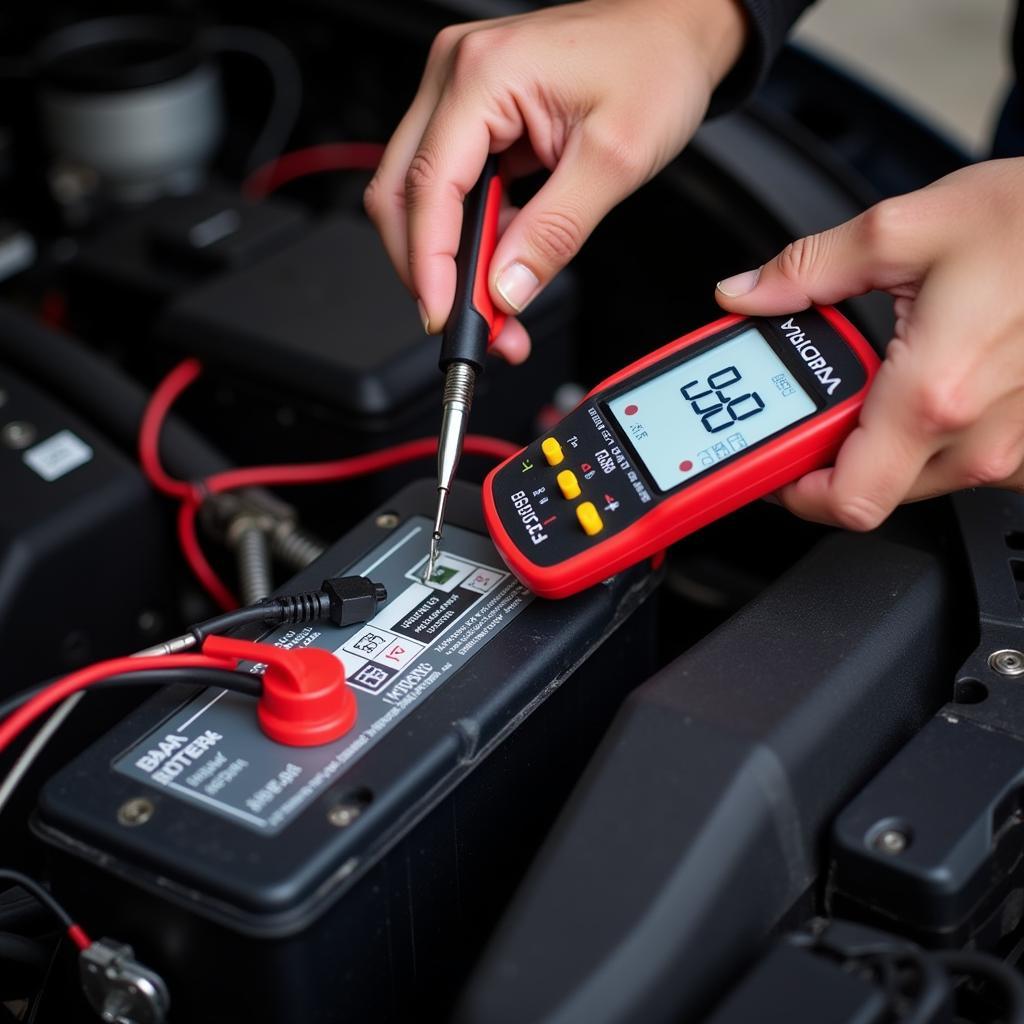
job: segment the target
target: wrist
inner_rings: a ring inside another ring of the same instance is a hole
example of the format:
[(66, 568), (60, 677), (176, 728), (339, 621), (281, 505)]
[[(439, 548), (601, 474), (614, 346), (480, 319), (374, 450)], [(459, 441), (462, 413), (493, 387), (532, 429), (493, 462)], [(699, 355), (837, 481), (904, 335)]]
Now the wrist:
[(748, 24), (746, 12), (739, 0), (655, 0), (668, 16), (682, 28), (696, 53), (700, 55), (708, 75), (709, 90), (713, 91), (734, 67), (743, 51), (748, 35)]

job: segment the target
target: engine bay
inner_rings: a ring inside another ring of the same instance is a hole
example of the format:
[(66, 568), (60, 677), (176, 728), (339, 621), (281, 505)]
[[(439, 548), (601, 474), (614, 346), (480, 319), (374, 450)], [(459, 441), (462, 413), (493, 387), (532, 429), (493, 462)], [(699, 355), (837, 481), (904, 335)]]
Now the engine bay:
[[(571, 411), (589, 388), (625, 363), (715, 317), (714, 282), (737, 266), (757, 265), (787, 242), (954, 167), (962, 158), (898, 109), (805, 52), (788, 52), (752, 105), (706, 124), (686, 152), (605, 220), (567, 271), (524, 314), (534, 352), (522, 367), (491, 358), (479, 382), (440, 565), (424, 580), (441, 382), (434, 345), (362, 208), (362, 192), (415, 88), (432, 37), (450, 21), (507, 13), (512, 4), (342, 0), (265, 10), (235, 3), (184, 3), (113, 15), (82, 3), (0, 15), (0, 614), (3, 859), (0, 869), (0, 1020), (46, 1022), (415, 1021), (506, 1022), (1017, 1021), (1022, 922), (1021, 708), (1024, 498), (981, 490), (904, 507), (871, 535), (836, 533), (759, 501), (681, 541), (665, 554), (561, 602), (535, 597), (513, 577), (486, 534), (479, 491), (486, 472)], [(326, 651), (346, 693), (344, 728), (325, 711), (295, 745), (267, 729), (269, 684), (299, 687)], [(53, 681), (138, 652), (155, 656), (168, 679), (49, 696)], [(889, 303), (869, 295), (844, 305), (850, 319), (879, 350), (892, 328)], [(204, 677), (184, 678), (166, 663), (185, 652)], [(232, 639), (276, 648), (270, 668)], [(539, 185), (537, 176), (511, 185), (518, 203)], [(14, 729), (26, 707), (53, 716)]]

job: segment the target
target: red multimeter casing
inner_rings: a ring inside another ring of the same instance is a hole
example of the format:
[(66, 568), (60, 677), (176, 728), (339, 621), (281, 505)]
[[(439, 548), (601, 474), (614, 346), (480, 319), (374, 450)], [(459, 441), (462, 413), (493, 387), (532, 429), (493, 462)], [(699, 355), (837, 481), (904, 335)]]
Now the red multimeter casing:
[[(757, 318), (728, 316), (669, 343), (598, 384), (559, 425), (494, 469), (483, 483), (484, 518), (496, 547), (513, 572), (536, 594), (550, 598), (567, 597), (663, 551), (669, 544), (833, 460), (842, 442), (857, 423), (861, 406), (880, 359), (857, 329), (832, 307), (815, 307), (790, 316)], [(794, 417), (760, 439), (757, 434), (777, 416)], [(647, 410), (661, 420), (657, 438), (645, 426)], [(719, 361), (709, 357), (721, 348), (725, 366), (707, 373)], [(571, 476), (567, 497), (558, 477), (567, 471)], [(757, 391), (739, 394), (758, 379)]]

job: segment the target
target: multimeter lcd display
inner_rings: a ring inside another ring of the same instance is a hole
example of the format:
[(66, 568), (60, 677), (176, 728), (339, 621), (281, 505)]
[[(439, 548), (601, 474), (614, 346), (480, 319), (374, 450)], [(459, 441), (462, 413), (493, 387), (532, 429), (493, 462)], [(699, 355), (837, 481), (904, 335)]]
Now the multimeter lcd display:
[(745, 449), (779, 432), (816, 411), (815, 402), (757, 329), (752, 328), (607, 401), (607, 407), (660, 490), (667, 491), (740, 453)]

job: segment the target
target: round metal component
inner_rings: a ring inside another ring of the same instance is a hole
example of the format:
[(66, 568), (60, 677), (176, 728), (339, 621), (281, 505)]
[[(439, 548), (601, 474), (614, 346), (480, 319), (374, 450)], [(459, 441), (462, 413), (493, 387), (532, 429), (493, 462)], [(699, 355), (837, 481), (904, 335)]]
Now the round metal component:
[(383, 529), (393, 529), (399, 524), (400, 520), (399, 515), (392, 513), (382, 513), (376, 517), (375, 522), (376, 526)]
[(1003, 649), (994, 652), (989, 656), (988, 664), (994, 671), (1004, 676), (1015, 677), (1024, 675), (1024, 653), (1014, 649)]
[(327, 817), (330, 824), (336, 827), (341, 828), (347, 827), (353, 823), (362, 813), (362, 806), (352, 803), (342, 803), (334, 806), (328, 811)]
[(877, 836), (874, 841), (875, 848), (884, 853), (892, 855), (898, 855), (906, 849), (908, 844), (908, 837), (903, 833), (895, 829), (886, 829)]
[(129, 202), (148, 200), (162, 194), (188, 192), (197, 186), (220, 139), (223, 120), (218, 69), (203, 50), (193, 29), (173, 19), (148, 16), (102, 18), (73, 24), (46, 38), (36, 53), (40, 83), (39, 101), (46, 137), (56, 158), (90, 168), (116, 199)]
[(16, 450), (21, 450), (30, 446), (36, 438), (37, 432), (35, 426), (26, 421), (16, 420), (8, 423), (0, 430), (0, 440), (6, 447)]
[(144, 797), (138, 797), (127, 800), (118, 810), (117, 817), (120, 824), (127, 827), (134, 827), (142, 825), (148, 822), (155, 812), (155, 806), (150, 800)]

